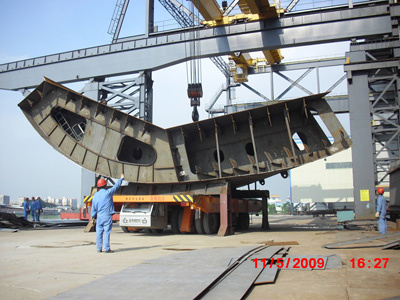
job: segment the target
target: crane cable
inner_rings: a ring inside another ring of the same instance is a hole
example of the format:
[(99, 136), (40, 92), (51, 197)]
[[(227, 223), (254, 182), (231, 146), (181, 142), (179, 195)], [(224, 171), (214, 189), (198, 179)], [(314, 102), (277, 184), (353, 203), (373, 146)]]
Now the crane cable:
[(200, 99), (203, 93), (202, 90), (201, 77), (202, 73), (201, 69), (200, 50), (200, 46), (197, 40), (199, 32), (198, 31), (195, 24), (195, 15), (198, 19), (200, 15), (198, 9), (195, 13), (195, 6), (193, 1), (201, 1), (199, 0), (192, 0), (190, 7), (192, 14), (192, 30), (190, 31), (191, 39), (192, 40), (189, 44), (189, 56), (186, 48), (186, 56), (190, 58), (186, 63), (186, 68), (188, 87), (187, 91), (191, 106), (193, 107), (192, 120), (195, 122), (199, 120), (199, 116), (197, 108), (200, 104)]

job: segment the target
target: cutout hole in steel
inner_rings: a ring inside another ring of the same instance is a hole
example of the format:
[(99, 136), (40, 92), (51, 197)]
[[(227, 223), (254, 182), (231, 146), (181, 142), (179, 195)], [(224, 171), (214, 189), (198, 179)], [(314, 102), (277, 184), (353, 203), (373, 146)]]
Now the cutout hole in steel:
[(305, 150), (305, 146), (308, 146), (307, 138), (305, 134), (301, 132), (295, 132), (292, 136), (292, 138), (296, 147), (301, 151)]
[(245, 146), (246, 153), (251, 156), (254, 156), (255, 155), (254, 150), (253, 143), (247, 143)]
[(80, 141), (83, 137), (85, 131), (86, 125), (86, 119), (79, 115), (70, 111), (57, 106), (53, 108), (51, 112), (51, 116), (66, 133), (76, 141)]
[[(219, 149), (220, 161), (221, 162), (225, 161), (224, 160), (224, 153), (220, 150)], [(214, 157), (215, 161), (219, 162), (218, 161), (218, 157), (217, 150), (215, 150), (214, 153)]]
[(120, 147), (118, 151), (117, 157), (119, 161), (136, 164), (141, 164), (148, 165), (154, 163), (156, 158), (156, 154), (155, 150), (151, 146), (129, 136), (124, 136), (121, 141)]

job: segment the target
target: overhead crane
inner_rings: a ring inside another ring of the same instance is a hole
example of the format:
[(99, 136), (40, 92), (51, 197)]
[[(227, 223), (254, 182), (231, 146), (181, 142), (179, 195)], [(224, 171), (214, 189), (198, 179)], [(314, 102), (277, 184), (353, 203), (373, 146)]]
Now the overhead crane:
[[(192, 0), (194, 5), (205, 19), (201, 24), (207, 27), (211, 27), (234, 24), (245, 22), (257, 21), (265, 19), (276, 19), (283, 15), (284, 10), (278, 6), (270, 4), (268, 0), (244, 0), (234, 1), (229, 9), (226, 7), (220, 8), (218, 3), (214, 0)], [(280, 63), (283, 58), (279, 49), (266, 50), (262, 49), (265, 59), (252, 59), (249, 53), (238, 52), (229, 57), (230, 63), (230, 68), (234, 81), (240, 83), (248, 81), (248, 68), (254, 66), (256, 61), (264, 61), (271, 65), (278, 63)], [(228, 14), (237, 5), (240, 9), (242, 14), (230, 15)]]

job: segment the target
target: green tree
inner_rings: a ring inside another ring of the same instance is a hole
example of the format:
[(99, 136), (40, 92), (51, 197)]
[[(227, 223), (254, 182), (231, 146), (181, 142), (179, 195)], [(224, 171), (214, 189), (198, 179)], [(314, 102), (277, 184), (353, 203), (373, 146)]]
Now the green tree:
[(277, 213), (275, 204), (268, 204), (268, 213), (271, 214), (275, 214)]
[(281, 212), (285, 214), (288, 213), (290, 213), (290, 209), (291, 205), (290, 202), (285, 202), (282, 206), (282, 210)]
[(42, 200), (40, 200), (42, 207), (43, 208), (47, 208), (45, 207), (50, 208), (54, 208), (58, 206), (55, 204), (46, 202)]

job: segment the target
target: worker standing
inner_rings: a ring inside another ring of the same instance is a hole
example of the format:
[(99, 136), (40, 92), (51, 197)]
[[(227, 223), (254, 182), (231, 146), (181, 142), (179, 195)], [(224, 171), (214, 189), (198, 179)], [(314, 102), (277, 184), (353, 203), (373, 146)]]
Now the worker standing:
[(32, 215), (32, 221), (35, 222), (36, 220), (35, 204), (35, 198), (33, 197), (30, 199), (32, 200), (30, 204), (30, 211)]
[(96, 240), (97, 252), (102, 252), (103, 246), (103, 233), (104, 235), (104, 253), (114, 253), (110, 248), (110, 235), (112, 228), (112, 217), (115, 213), (112, 197), (115, 192), (121, 185), (124, 178), (124, 174), (121, 174), (121, 178), (115, 183), (113, 187), (106, 189), (107, 184), (106, 180), (102, 178), (97, 181), (97, 186), (99, 190), (96, 193), (93, 197), (91, 215), (92, 219), (96, 219)]
[(380, 234), (386, 234), (387, 232), (386, 212), (386, 201), (383, 195), (384, 191), (384, 189), (382, 188), (378, 188), (377, 191), (378, 196), (377, 199), (377, 208), (375, 217), (378, 218), (378, 226)]
[(40, 215), (43, 211), (40, 197), (37, 197), (35, 201), (35, 209), (36, 221), (40, 222)]
[(30, 214), (30, 209), (29, 198), (25, 197), (24, 200), (23, 206), (24, 212), (24, 219), (27, 220), (28, 218), (29, 212)]

